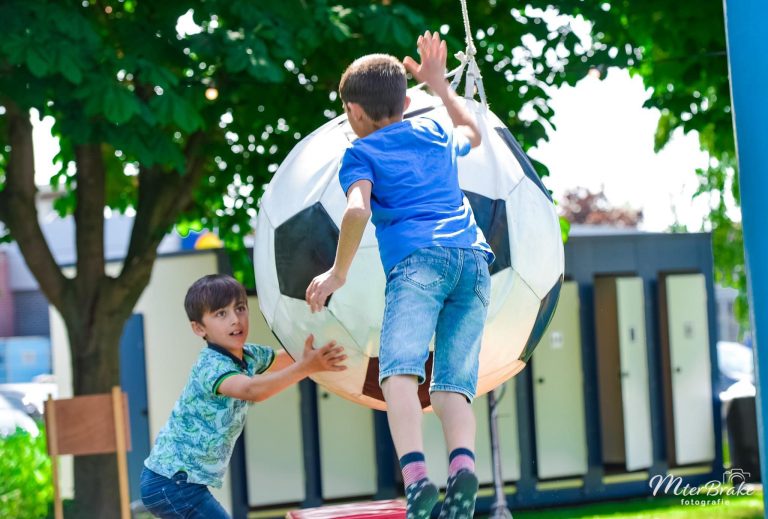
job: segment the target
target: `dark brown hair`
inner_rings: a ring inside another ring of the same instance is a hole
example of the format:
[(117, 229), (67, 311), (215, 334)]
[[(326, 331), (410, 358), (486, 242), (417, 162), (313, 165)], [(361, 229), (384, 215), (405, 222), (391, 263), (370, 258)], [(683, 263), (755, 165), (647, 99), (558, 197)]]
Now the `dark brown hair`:
[(406, 94), (407, 85), (406, 72), (402, 63), (396, 58), (390, 55), (382, 54), (370, 54), (357, 59), (346, 69), (340, 80), (339, 91), (342, 101), (346, 103), (351, 102), (359, 104), (370, 118), (375, 121), (402, 115)]
[(225, 307), (234, 302), (244, 302), (247, 306), (247, 295), (244, 286), (229, 275), (219, 274), (205, 276), (194, 282), (187, 291), (184, 303), (185, 309), (189, 320), (201, 323), (203, 315), (207, 312), (214, 311)]

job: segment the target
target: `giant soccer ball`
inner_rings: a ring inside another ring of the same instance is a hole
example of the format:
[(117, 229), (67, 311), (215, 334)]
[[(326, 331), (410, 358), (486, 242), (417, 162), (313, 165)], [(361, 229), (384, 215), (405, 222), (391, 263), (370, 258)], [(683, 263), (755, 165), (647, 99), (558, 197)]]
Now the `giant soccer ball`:
[[(314, 333), (317, 346), (333, 339), (346, 348), (348, 370), (343, 372), (323, 373), (311, 377), (318, 383), (339, 396), (376, 409), (386, 408), (378, 381), (378, 349), (384, 305), (385, 275), (380, 261), (374, 227), (369, 222), (345, 285), (329, 298), (326, 310), (312, 315), (304, 299), (307, 286), (315, 276), (332, 267), (346, 200), (336, 175), (344, 152), (355, 137), (344, 115), (330, 121), (302, 140), (283, 162), (262, 197), (256, 228), (254, 259), (259, 307), (277, 338), (295, 359), (301, 356), (306, 335)], [(482, 145), (458, 160), (460, 182), (480, 226), (498, 258), (491, 267), (492, 281), (491, 302), (480, 355), (478, 395), (486, 393), (516, 374), (525, 366), (543, 334), (556, 305), (563, 277), (564, 263), (560, 226), (553, 202), (522, 149), (498, 117), (476, 101), (467, 101), (468, 108), (475, 114), (482, 132)], [(408, 91), (412, 101), (406, 118), (421, 115), (432, 117), (448, 129), (452, 123), (440, 100), (416, 88)], [(419, 389), (422, 406), (429, 407), (428, 382)], [(431, 353), (426, 372), (431, 373)]]

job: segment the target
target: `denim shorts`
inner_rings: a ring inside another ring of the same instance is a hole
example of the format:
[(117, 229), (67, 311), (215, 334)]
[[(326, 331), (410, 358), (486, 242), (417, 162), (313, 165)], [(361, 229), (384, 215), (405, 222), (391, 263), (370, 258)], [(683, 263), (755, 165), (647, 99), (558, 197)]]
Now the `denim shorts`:
[(422, 384), (426, 377), (425, 364), (428, 359), (430, 341), (434, 335), (435, 343), (430, 393), (438, 391), (455, 392), (463, 395), (471, 402), (476, 392), (479, 354), (483, 329), (490, 300), (490, 277), (486, 252), (466, 248), (430, 247), (419, 249), (393, 267), (387, 276), (385, 307), (380, 344), (379, 363), (380, 367), (379, 382), (393, 375), (416, 375)]
[(230, 516), (213, 496), (206, 485), (191, 483), (187, 482), (187, 473), (179, 471), (169, 479), (145, 467), (142, 472), (140, 484), (142, 501), (147, 511), (156, 517), (163, 518), (214, 519), (230, 519)]

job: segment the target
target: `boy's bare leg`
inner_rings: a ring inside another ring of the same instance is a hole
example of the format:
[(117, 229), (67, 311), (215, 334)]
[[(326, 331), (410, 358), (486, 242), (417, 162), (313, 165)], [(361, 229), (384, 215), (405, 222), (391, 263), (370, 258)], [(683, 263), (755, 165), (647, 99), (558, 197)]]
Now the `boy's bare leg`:
[(448, 452), (451, 452), (458, 448), (464, 448), (474, 451), (476, 431), (476, 423), (475, 416), (470, 405), (462, 394), (449, 392), (438, 391), (430, 395), (431, 402), (435, 413), (441, 422)]
[(438, 497), (437, 487), (428, 479), (423, 451), (422, 420), (422, 410), (418, 395), (418, 381), (415, 376), (405, 375), (393, 375), (382, 382), (382, 389), (388, 408), (387, 415), (391, 433), (403, 473), (407, 503), (406, 519), (426, 519), (430, 516)]
[(399, 458), (411, 452), (423, 452), (422, 425), (422, 410), (418, 395), (418, 382), (417, 377), (408, 375), (394, 375), (384, 380), (381, 386), (387, 406), (387, 414), (391, 435)]
[(445, 499), (440, 514), (440, 519), (471, 519), (473, 516), (478, 485), (478, 480), (475, 474), (474, 451), (476, 428), (476, 420), (470, 404), (462, 394), (442, 391), (430, 394), (433, 408), (441, 422), (448, 450), (450, 454), (449, 463), (449, 476)]

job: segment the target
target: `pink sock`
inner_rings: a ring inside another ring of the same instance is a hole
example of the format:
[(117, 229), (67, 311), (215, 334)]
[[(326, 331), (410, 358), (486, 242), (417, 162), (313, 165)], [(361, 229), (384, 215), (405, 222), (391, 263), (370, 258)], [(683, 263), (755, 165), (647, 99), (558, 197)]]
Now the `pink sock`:
[(427, 477), (427, 469), (425, 461), (415, 461), (409, 463), (402, 468), (403, 479), (405, 488)]
[(415, 451), (402, 456), (399, 461), (403, 476), (404, 485), (406, 489), (411, 485), (423, 479), (427, 478), (427, 472), (425, 458), (423, 452)]
[(451, 452), (449, 459), (450, 460), (449, 467), (449, 477), (453, 476), (461, 470), (468, 470), (471, 472), (475, 472), (475, 463), (474, 454), (469, 449), (459, 448)]

